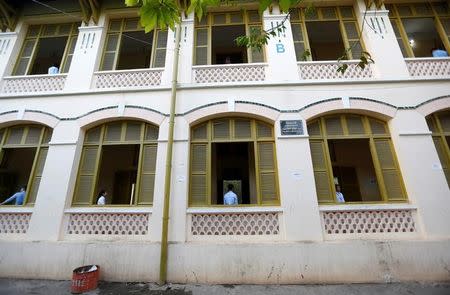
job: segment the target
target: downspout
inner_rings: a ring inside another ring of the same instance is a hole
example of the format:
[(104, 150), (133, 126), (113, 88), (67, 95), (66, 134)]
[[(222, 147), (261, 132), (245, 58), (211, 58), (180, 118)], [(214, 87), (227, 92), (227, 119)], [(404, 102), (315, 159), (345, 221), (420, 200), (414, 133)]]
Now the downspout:
[(163, 206), (162, 227), (161, 244), (160, 259), (160, 265), (159, 284), (165, 284), (167, 276), (168, 241), (168, 233), (169, 215), (170, 201), (171, 183), (172, 161), (172, 156), (174, 132), (174, 123), (176, 103), (177, 80), (178, 72), (178, 66), (180, 45), (181, 33), (181, 23), (177, 24), (175, 33), (176, 37), (175, 43), (174, 54), (172, 78), (171, 91), (171, 98), (170, 111), (168, 140), (166, 160), (165, 182), (164, 193), (164, 202)]

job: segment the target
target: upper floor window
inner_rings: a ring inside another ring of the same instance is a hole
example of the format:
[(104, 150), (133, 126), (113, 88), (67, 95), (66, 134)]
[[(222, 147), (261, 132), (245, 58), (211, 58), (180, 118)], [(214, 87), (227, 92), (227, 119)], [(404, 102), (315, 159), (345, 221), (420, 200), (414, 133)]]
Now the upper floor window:
[(0, 196), (3, 202), (9, 196), (11, 196), (22, 187), (27, 187), (23, 201), (18, 203), (19, 199), (11, 200), (11, 204), (34, 204), (36, 199), (48, 150), (48, 146), (52, 133), (51, 129), (40, 125), (21, 125), (0, 129)]
[[(363, 45), (360, 40), (358, 24), (356, 20), (353, 8), (349, 6), (342, 7), (317, 7), (310, 13), (306, 13), (305, 8), (294, 9), (291, 13), (291, 25), (296, 55), (298, 61), (305, 60), (336, 60), (346, 52), (346, 59), (359, 59), (363, 50)], [(306, 54), (308, 51), (310, 55)]]
[(109, 22), (108, 31), (104, 48), (100, 70), (104, 71), (111, 70), (120, 70), (164, 67), (166, 55), (167, 37), (167, 30), (162, 30), (156, 29), (146, 34), (143, 27), (141, 27), (138, 18), (130, 18), (128, 19), (114, 19)]
[(449, 186), (450, 188), (450, 111), (446, 110), (448, 111), (439, 112), (431, 115), (427, 117), (427, 121), (429, 128), (432, 132), (433, 139), (441, 164), (443, 170)]
[(55, 66), (59, 72), (64, 73), (68, 72), (70, 66), (76, 43), (79, 23), (65, 23), (63, 24), (30, 25), (27, 32), (26, 37), (20, 55), (13, 72), (14, 75), (26, 75), (45, 74), (49, 73), (49, 68)]
[(73, 202), (74, 205), (88, 205), (97, 204), (98, 200), (97, 192), (104, 190), (108, 193), (104, 204), (111, 205), (152, 205), (153, 201), (154, 182), (156, 166), (158, 127), (138, 121), (118, 121), (105, 124), (91, 129), (86, 132)]
[(221, 64), (252, 63), (260, 62), (264, 62), (264, 50), (251, 49), (244, 47), (237, 46), (235, 39), (240, 36), (249, 35), (251, 31), (262, 31), (262, 25), (261, 18), (257, 11), (250, 11), (244, 12), (240, 11), (238, 12), (232, 12), (210, 13), (203, 18), (200, 22), (196, 21), (195, 28), (195, 40), (194, 65)]
[(433, 49), (445, 49), (448, 53), (450, 50), (450, 44), (449, 40), (450, 34), (450, 12), (448, 4), (444, 2), (439, 2), (435, 3), (395, 4), (385, 5), (389, 12), (390, 19), (401, 50), (404, 57), (431, 57)]
[(308, 123), (308, 129), (318, 203), (368, 202), (394, 202), (403, 201), (407, 198), (400, 171), (386, 123), (366, 116), (350, 114), (323, 116)]
[[(194, 126), (191, 131), (190, 174), (190, 185), (189, 204), (195, 206), (201, 206), (231, 204), (275, 205), (279, 204), (278, 182), (273, 126), (260, 121), (246, 118), (223, 118), (208, 121)], [(237, 202), (224, 201), (224, 197), (228, 190), (229, 183), (233, 185), (232, 191), (237, 195)]]

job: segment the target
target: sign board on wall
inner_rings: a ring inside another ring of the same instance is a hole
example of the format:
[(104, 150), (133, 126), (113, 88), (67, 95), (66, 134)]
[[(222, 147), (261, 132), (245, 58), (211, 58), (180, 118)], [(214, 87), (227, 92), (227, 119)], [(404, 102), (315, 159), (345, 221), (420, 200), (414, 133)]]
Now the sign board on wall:
[(304, 135), (302, 120), (282, 120), (280, 121), (281, 135)]

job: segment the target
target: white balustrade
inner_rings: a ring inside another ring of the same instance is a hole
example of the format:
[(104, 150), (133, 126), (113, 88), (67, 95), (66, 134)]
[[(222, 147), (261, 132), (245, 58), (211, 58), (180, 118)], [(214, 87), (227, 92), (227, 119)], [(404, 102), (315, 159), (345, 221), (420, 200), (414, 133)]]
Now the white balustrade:
[(343, 64), (336, 61), (316, 61), (312, 62), (298, 62), (298, 67), (300, 79), (305, 80), (330, 80), (361, 79), (365, 79), (372, 78), (373, 76), (370, 66), (367, 66), (363, 69), (357, 65), (359, 61), (342, 61), (349, 66), (343, 74), (337, 71), (339, 66)]
[(212, 83), (235, 82), (244, 82), (265, 81), (266, 77), (266, 70), (267, 64), (255, 63), (253, 64), (236, 64), (197, 66), (193, 66), (193, 77), (195, 83)]
[(450, 76), (450, 58), (406, 58), (405, 61), (407, 65), (410, 75), (414, 77), (446, 77)]
[(161, 80), (163, 68), (157, 68), (153, 69), (126, 70), (120, 71), (110, 71), (94, 72), (94, 80), (93, 87), (99, 89), (115, 88), (138, 87), (143, 87), (158, 86), (161, 84)]
[(64, 87), (67, 76), (67, 74), (59, 74), (55, 75), (38, 75), (16, 76), (4, 77), (3, 82), (2, 93), (12, 94), (27, 93), (51, 92), (56, 91), (62, 91)]

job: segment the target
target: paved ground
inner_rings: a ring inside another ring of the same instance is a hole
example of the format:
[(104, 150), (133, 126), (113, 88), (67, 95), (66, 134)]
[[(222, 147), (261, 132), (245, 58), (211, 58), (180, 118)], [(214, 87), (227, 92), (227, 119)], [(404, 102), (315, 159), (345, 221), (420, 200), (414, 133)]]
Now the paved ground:
[[(329, 285), (219, 285), (187, 285), (171, 284), (163, 286), (144, 283), (118, 283), (100, 282), (98, 289), (83, 294), (87, 295), (120, 295), (124, 294), (141, 295), (230, 295), (238, 294), (253, 295), (277, 294), (282, 295), (354, 295), (358, 294), (373, 295), (450, 295), (450, 281), (445, 283), (402, 283), (380, 284), (351, 284)], [(20, 280), (0, 279), (0, 295), (16, 295), (30, 294), (61, 295), (70, 294), (70, 281), (28, 280)]]

